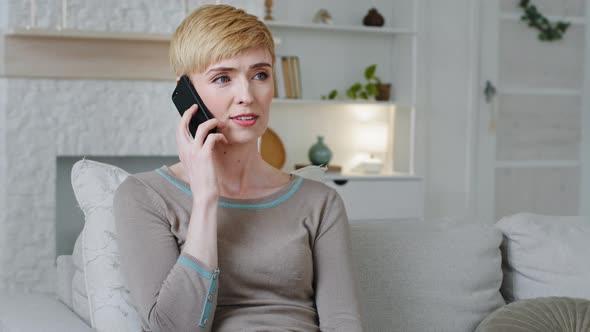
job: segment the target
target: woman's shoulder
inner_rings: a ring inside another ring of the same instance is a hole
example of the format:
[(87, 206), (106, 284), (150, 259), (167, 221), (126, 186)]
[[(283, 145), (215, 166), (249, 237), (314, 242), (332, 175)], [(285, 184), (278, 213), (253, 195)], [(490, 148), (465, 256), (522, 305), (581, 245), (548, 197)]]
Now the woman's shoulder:
[(305, 197), (310, 201), (323, 202), (336, 200), (340, 199), (338, 192), (321, 179), (310, 178), (304, 177), (300, 175), (295, 174), (296, 177), (298, 177), (301, 183), (299, 189), (301, 195)]
[(158, 203), (161, 199), (160, 195), (158, 192), (157, 188), (162, 185), (161, 182), (160, 177), (155, 170), (153, 171), (141, 172), (128, 175), (126, 179), (122, 181), (115, 191), (114, 200), (115, 202), (128, 202), (132, 201), (137, 202), (143, 201), (150, 204)]

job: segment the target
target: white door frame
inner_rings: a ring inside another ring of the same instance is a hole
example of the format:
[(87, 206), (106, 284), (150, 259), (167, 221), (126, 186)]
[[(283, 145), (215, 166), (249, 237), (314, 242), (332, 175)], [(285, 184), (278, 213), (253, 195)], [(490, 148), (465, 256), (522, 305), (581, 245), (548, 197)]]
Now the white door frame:
[(580, 156), (580, 183), (579, 206), (579, 214), (585, 216), (590, 216), (590, 58), (590, 3), (586, 2), (585, 48), (584, 81), (582, 91), (581, 129)]
[(498, 92), (499, 88), (498, 76), (499, 22), (500, 8), (497, 0), (479, 0), (479, 40), (477, 46), (480, 51), (477, 71), (478, 77), (476, 94), (473, 110), (477, 113), (473, 115), (475, 145), (474, 160), (473, 162), (475, 166), (472, 184), (472, 209), (474, 217), (485, 223), (495, 223), (495, 177), (496, 147), (495, 128), (489, 128), (496, 120), (498, 106), (497, 102), (498, 96), (496, 95), (491, 103), (487, 103), (483, 93), (485, 85), (488, 80), (494, 84)]

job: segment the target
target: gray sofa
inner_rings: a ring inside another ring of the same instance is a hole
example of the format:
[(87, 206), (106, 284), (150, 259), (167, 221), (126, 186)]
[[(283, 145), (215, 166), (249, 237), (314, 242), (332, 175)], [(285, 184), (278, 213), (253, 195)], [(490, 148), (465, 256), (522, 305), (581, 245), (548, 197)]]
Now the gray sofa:
[[(373, 222), (351, 224), (351, 235), (364, 323), (366, 331), (474, 331), (480, 322), (506, 303), (501, 294), (503, 277), (502, 264), (502, 250), (504, 250), (504, 278), (512, 277), (516, 268), (507, 265), (509, 234), (502, 235), (501, 227), (482, 225), (465, 221), (419, 221)], [(0, 300), (0, 332), (24, 331), (87, 331), (92, 330), (83, 320), (53, 295), (3, 293)], [(553, 295), (541, 292), (540, 296)], [(60, 273), (61, 278), (71, 278)], [(509, 295), (514, 299), (515, 291)]]
[[(560, 297), (590, 299), (590, 266), (587, 259), (590, 255), (590, 220), (579, 217), (562, 217), (520, 214), (504, 218), (495, 225), (483, 225), (472, 219), (388, 221), (354, 223), (350, 225), (353, 255), (365, 331), (452, 332), (472, 332), (509, 331), (505, 322), (510, 316), (514, 304), (521, 310), (520, 304), (534, 298)], [(57, 282), (54, 294), (22, 294), (11, 292), (0, 293), (0, 332), (27, 331), (86, 331), (92, 328), (100, 332), (140, 331), (139, 319), (130, 302), (121, 272), (112, 207), (112, 196), (117, 187), (129, 174), (123, 170), (110, 165), (82, 159), (72, 168), (72, 184), (78, 203), (85, 216), (85, 225), (72, 254), (57, 257)], [(559, 303), (550, 304), (569, 318), (583, 317), (590, 325), (590, 313), (566, 308), (583, 308), (579, 302)], [(321, 181), (323, 170), (316, 168), (306, 168), (300, 175)], [(485, 326), (477, 328), (485, 318)], [(562, 331), (552, 327), (548, 331)]]
[[(497, 229), (478, 225), (468, 225), (457, 227), (434, 225), (412, 221), (400, 222), (372, 222), (351, 224), (351, 236), (365, 326), (367, 331), (473, 331), (479, 322), (491, 312), (504, 304), (499, 291), (502, 277), (500, 248), (501, 234)], [(56, 297), (29, 294), (25, 295), (2, 296), (0, 308), (0, 320), (5, 331), (84, 331), (89, 329), (88, 325)], [(73, 276), (68, 277), (61, 270), (60, 277), (72, 280)], [(65, 262), (67, 257), (60, 257), (60, 262)], [(12, 305), (17, 298), (19, 305)], [(39, 308), (32, 311), (28, 308)]]

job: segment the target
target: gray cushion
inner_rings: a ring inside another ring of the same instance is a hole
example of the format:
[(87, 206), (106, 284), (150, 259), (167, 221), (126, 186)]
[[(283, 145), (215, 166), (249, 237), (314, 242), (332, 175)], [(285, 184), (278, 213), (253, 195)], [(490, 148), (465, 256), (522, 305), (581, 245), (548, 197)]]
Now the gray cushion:
[(93, 330), (81, 320), (61, 302), (49, 295), (32, 294), (12, 292), (0, 294), (0, 331), (5, 332), (30, 332), (34, 331), (53, 332), (88, 332)]
[(353, 255), (360, 292), (364, 327), (365, 331), (403, 331), (472, 332), (483, 319), (505, 303), (499, 291), (502, 278), (500, 245), (502, 238), (500, 231), (492, 226), (455, 224), (436, 222), (398, 221), (383, 223), (351, 223), (351, 235)]
[(583, 299), (578, 299), (563, 297), (546, 297), (516, 301), (497, 310), (484, 320), (477, 329), (476, 332), (584, 332), (590, 331), (590, 301)]
[(590, 300), (590, 266), (588, 258), (590, 254), (590, 218), (575, 216), (558, 216), (540, 215), (528, 213), (520, 213), (502, 218), (496, 225), (504, 235), (502, 250), (504, 257), (504, 278), (501, 291), (508, 302), (532, 298), (554, 296), (584, 298)]

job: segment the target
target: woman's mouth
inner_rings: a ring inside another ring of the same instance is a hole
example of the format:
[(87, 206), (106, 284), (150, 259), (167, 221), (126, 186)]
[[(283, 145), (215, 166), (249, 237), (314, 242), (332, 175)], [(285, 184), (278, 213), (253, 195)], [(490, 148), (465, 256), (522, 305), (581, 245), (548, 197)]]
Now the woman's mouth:
[(241, 126), (246, 127), (253, 126), (256, 122), (258, 118), (258, 116), (253, 114), (245, 114), (229, 118), (235, 123)]

